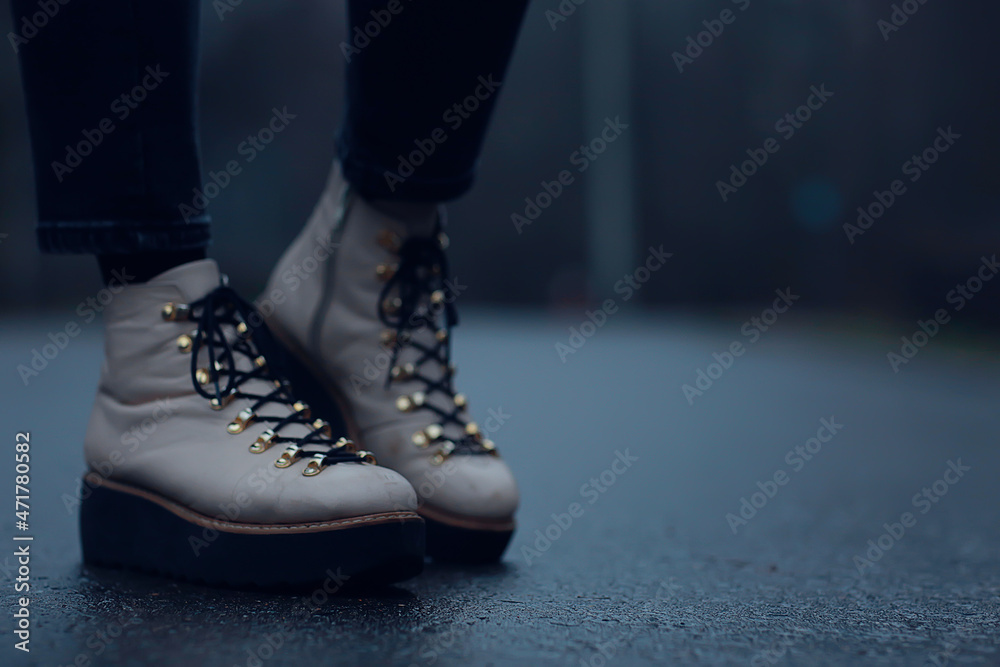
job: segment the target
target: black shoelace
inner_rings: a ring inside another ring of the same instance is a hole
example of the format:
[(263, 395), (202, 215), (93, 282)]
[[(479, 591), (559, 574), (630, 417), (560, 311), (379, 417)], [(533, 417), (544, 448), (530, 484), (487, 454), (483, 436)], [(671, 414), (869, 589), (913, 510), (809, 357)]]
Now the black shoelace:
[[(277, 376), (267, 362), (267, 358), (278, 359), (278, 349), (265, 325), (251, 328), (249, 322), (263, 320), (252, 305), (244, 300), (232, 289), (224, 284), (190, 305), (188, 319), (197, 322), (197, 329), (193, 336), (191, 355), (191, 376), (196, 392), (211, 401), (213, 408), (221, 409), (235, 399), (253, 400), (250, 408), (240, 413), (255, 422), (268, 423), (273, 434), (270, 444), (294, 443), (301, 448), (293, 456), (292, 460), (323, 454), (322, 465), (344, 462), (362, 462), (365, 454), (354, 451), (353, 445), (333, 440), (328, 426), (320, 420), (311, 421), (308, 408), (296, 400), (287, 381)], [(283, 404), (293, 409), (285, 418), (258, 414), (258, 410), (271, 403)], [(291, 424), (302, 424), (315, 430), (302, 437), (282, 437), (279, 430)], [(267, 381), (274, 389), (266, 394), (249, 393), (245, 388), (247, 382), (256, 379)], [(203, 347), (208, 351), (208, 368), (199, 370), (199, 353)], [(238, 354), (248, 359), (252, 370), (243, 372), (237, 368)], [(238, 337), (231, 341), (225, 337), (224, 325), (236, 329)], [(207, 383), (199, 381), (199, 371), (203, 374), (206, 370), (209, 374)], [(303, 449), (312, 443), (318, 449)], [(202, 384), (211, 387), (207, 391)]]
[[(399, 264), (384, 286), (379, 298), (378, 315), (382, 323), (395, 331), (390, 369), (396, 368), (401, 350), (408, 346), (420, 353), (403, 379), (420, 381), (423, 385), (424, 402), (416, 408), (437, 413), (441, 425), (455, 424), (464, 430), (468, 422), (461, 415), (463, 406), (456, 405), (453, 384), (454, 367), (451, 363), (451, 329), (458, 324), (457, 310), (454, 305), (454, 295), (448, 295), (449, 271), (442, 240), (443, 235), (439, 233), (432, 236), (407, 238), (398, 249)], [(484, 447), (481, 435), (466, 435), (454, 442), (453, 454), (482, 454), (490, 452)], [(433, 331), (435, 343), (431, 346), (417, 340), (410, 334), (421, 329)], [(425, 364), (434, 364), (441, 369), (440, 379), (435, 380), (421, 372)], [(451, 409), (441, 408), (430, 399), (436, 394), (443, 396)], [(386, 387), (395, 379), (391, 373), (386, 377)], [(437, 322), (443, 315), (443, 329)]]

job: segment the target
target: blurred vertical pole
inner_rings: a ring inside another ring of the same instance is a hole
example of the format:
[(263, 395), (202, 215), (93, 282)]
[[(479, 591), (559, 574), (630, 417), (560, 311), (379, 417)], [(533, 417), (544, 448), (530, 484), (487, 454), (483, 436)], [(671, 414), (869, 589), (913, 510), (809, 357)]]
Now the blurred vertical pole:
[(604, 126), (604, 118), (620, 116), (622, 123), (630, 125), (587, 169), (585, 203), (588, 256), (588, 283), (592, 295), (603, 298), (626, 273), (631, 273), (635, 267), (635, 250), (638, 238), (635, 199), (633, 123), (631, 96), (632, 91), (630, 10), (632, 4), (626, 0), (591, 0), (577, 9), (583, 21), (582, 60), (584, 136), (588, 142), (599, 135)]

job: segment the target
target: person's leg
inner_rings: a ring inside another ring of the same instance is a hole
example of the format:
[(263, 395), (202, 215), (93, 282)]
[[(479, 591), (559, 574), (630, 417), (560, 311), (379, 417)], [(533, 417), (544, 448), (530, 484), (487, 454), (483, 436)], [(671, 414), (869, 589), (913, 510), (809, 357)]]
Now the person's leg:
[[(471, 2), (464, 0), (421, 2), (414, 0), (349, 0), (349, 37), (342, 48), (348, 61), (346, 115), (338, 139), (338, 154), (345, 178), (361, 196), (369, 200), (439, 202), (457, 198), (472, 186), (476, 164), (518, 34), (528, 0), (506, 0), (499, 2)], [(364, 32), (373, 23), (381, 29), (373, 38)], [(387, 7), (400, 8), (393, 15)]]
[[(83, 448), (88, 467), (79, 500), (84, 562), (158, 572), (209, 583), (262, 586), (317, 586), (333, 571), (355, 581), (394, 582), (414, 575), (424, 566), (423, 522), (414, 511), (416, 496), (405, 478), (374, 465), (374, 457), (354, 447), (334, 423), (317, 419), (295, 394), (259, 313), (225, 284), (215, 261), (202, 258), (208, 238), (207, 217), (190, 201), (199, 178), (194, 119), (198, 3), (194, 0), (77, 0), (51, 4), (60, 10), (23, 43), (19, 42), (37, 180), (40, 242), (44, 251), (97, 253), (103, 269), (124, 273), (121, 282), (101, 292), (106, 354)], [(36, 1), (15, 0), (15, 25), (38, 8)], [(21, 366), (25, 385), (38, 372)]]
[[(198, 0), (175, 0), (168, 8), (139, 0), (102, 0), (98, 2), (54, 3), (58, 10), (33, 32), (15, 37), (27, 107), (36, 187), (39, 244), (44, 253), (96, 253), (105, 273), (128, 262), (128, 274), (142, 280), (187, 261), (202, 258), (209, 239), (208, 215), (192, 206), (192, 189), (201, 186), (195, 123), (199, 9)], [(41, 11), (35, 0), (12, 0), (15, 31)]]
[(526, 5), (524, 0), (497, 2), (351, 0), (351, 41), (376, 12), (401, 8), (365, 46), (360, 39), (349, 49), (347, 114), (338, 143), (339, 161), (309, 222), (277, 265), (263, 298), (275, 305), (269, 325), (318, 377), (318, 401), (328, 394), (343, 404), (352, 437), (413, 484), (420, 500), (419, 511), (427, 523), (427, 553), (443, 560), (488, 561), (500, 558), (513, 532), (519, 489), (488, 435), (500, 425), (489, 419), (481, 430), (472, 419), (464, 396), (456, 390), (450, 355), (451, 327), (458, 322), (454, 303), (466, 287), (450, 277), (444, 250), (447, 245), (439, 203), (462, 195), (472, 184), (477, 160)]

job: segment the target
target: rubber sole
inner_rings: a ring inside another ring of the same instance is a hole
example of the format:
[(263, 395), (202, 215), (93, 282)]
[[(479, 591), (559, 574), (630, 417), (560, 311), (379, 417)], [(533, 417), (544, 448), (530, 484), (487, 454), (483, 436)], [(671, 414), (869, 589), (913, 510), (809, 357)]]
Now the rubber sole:
[(496, 562), (501, 558), (513, 534), (513, 530), (503, 531), (475, 530), (452, 525), (424, 516), (427, 538), (427, 555), (439, 562), (470, 564), (482, 564)]
[[(313, 412), (336, 427), (340, 426), (343, 430), (334, 432), (345, 432), (363, 449), (364, 444), (350, 414), (348, 402), (335, 385), (320, 374), (314, 365), (308, 363), (306, 355), (273, 320), (268, 320), (267, 325), (276, 343), (282, 348), (281, 371), (295, 389), (295, 393), (309, 404)], [(513, 521), (508, 529), (481, 529), (469, 526), (467, 521), (451, 518), (436, 512), (431, 518), (424, 508), (417, 511), (427, 523), (427, 555), (436, 560), (444, 562), (479, 564), (497, 561), (502, 556), (513, 534)]]
[(425, 551), (425, 522), (414, 512), (394, 512), (321, 523), (272, 526), (234, 523), (197, 514), (155, 494), (91, 475), (85, 481), (91, 492), (81, 503), (80, 525), (84, 562), (93, 565), (131, 569), (215, 586), (262, 589), (301, 589), (321, 585), (331, 588), (386, 585), (414, 577), (423, 570)]

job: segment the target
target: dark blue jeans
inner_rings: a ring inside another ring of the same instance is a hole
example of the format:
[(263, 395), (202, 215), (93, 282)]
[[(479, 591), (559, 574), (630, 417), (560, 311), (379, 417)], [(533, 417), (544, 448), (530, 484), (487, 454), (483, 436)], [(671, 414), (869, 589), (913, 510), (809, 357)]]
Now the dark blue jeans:
[[(19, 57), (28, 114), (36, 187), (39, 243), (44, 252), (115, 254), (199, 249), (208, 244), (210, 233), (207, 213), (190, 214), (192, 190), (202, 187), (196, 121), (199, 1), (193, 0), (44, 0), (12, 0), (15, 44)], [(348, 0), (349, 32), (342, 47), (347, 63), (346, 115), (336, 143), (346, 179), (366, 198), (406, 201), (444, 201), (462, 195), (473, 183), (476, 163), (528, 0), (481, 2), (466, 0)]]

